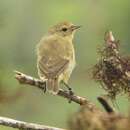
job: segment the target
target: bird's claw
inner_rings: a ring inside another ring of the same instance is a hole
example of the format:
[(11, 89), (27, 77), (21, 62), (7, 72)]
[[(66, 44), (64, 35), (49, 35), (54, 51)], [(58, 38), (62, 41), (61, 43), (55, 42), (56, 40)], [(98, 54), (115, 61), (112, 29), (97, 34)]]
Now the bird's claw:
[(40, 84), (40, 88), (42, 88), (43, 92), (46, 93), (47, 89), (46, 82)]
[(73, 94), (74, 96), (74, 91), (73, 93), (72, 88), (69, 88), (69, 93), (70, 97), (68, 103), (71, 103), (72, 99)]
[(69, 92), (70, 97), (68, 102), (71, 103), (72, 99), (72, 97), (74, 94), (74, 92), (73, 92), (71, 87), (66, 83), (62, 80), (62, 82), (67, 89), (68, 89), (68, 94)]

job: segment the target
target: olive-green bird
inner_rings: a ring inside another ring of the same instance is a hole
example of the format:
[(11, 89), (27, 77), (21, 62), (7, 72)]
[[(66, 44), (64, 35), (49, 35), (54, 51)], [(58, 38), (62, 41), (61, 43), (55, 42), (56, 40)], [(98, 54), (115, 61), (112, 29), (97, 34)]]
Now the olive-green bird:
[(38, 72), (40, 79), (45, 80), (46, 78), (46, 84), (47, 90), (53, 94), (57, 94), (59, 90), (59, 85), (62, 80), (65, 84), (68, 84), (68, 81), (73, 70), (75, 66), (75, 52), (74, 47), (72, 42), (75, 31), (79, 28), (81, 27), (79, 26), (77, 26), (69, 22), (62, 22), (50, 28), (47, 34), (42, 38), (37, 47), (37, 62)]

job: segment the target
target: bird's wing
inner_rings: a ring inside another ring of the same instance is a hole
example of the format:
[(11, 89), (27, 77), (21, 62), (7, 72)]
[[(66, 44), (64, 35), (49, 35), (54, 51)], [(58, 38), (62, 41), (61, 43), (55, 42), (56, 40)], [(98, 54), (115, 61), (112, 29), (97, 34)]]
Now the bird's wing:
[(49, 57), (47, 56), (43, 56), (39, 61), (38, 65), (40, 73), (44, 75), (49, 78), (53, 78), (60, 75), (63, 71), (67, 68), (69, 61), (65, 59), (61, 59), (60, 57), (54, 58)]
[(41, 57), (38, 61), (38, 66), (40, 73), (41, 74), (46, 76), (47, 77), (51, 78), (51, 77), (53, 78), (59, 75), (68, 67), (69, 61), (67, 58), (67, 55), (65, 50), (64, 49), (64, 48), (61, 43), (62, 41), (57, 40), (52, 38), (52, 39), (47, 40), (42, 44), (41, 49), (42, 47)]

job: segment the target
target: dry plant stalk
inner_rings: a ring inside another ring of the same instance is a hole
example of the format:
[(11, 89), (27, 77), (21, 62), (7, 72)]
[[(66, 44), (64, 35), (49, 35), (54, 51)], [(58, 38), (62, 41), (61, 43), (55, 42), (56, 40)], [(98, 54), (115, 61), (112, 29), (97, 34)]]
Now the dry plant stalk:
[(111, 31), (105, 34), (105, 43), (102, 48), (98, 49), (98, 53), (100, 54), (100, 59), (99, 59), (97, 64), (95, 65), (94, 66), (92, 70), (93, 70), (92, 75), (93, 75), (93, 79), (101, 84), (102, 88), (106, 90), (108, 93), (108, 97), (109, 95), (111, 99), (115, 99), (116, 97), (116, 95), (124, 93), (130, 95), (130, 57), (122, 56), (122, 54), (120, 54), (119, 45), (119, 41), (116, 41), (113, 36)]

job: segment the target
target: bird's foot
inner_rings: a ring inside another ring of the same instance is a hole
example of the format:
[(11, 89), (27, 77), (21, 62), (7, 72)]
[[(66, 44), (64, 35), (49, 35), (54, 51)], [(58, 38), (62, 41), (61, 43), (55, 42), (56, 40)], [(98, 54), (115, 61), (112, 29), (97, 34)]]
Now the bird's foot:
[(74, 96), (74, 91), (73, 93), (72, 88), (69, 88), (69, 93), (70, 97), (68, 103), (71, 103), (72, 99), (73, 94)]
[(68, 102), (71, 103), (72, 99), (71, 97), (75, 94), (74, 93), (72, 89), (68, 84), (63, 81), (62, 82), (64, 85), (68, 90), (68, 92), (70, 96), (70, 98)]
[(38, 87), (42, 88), (43, 92), (46, 93), (47, 89), (46, 82), (40, 83), (40, 86)]

